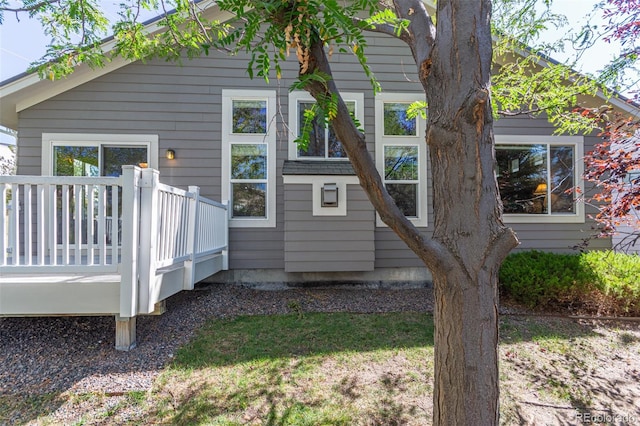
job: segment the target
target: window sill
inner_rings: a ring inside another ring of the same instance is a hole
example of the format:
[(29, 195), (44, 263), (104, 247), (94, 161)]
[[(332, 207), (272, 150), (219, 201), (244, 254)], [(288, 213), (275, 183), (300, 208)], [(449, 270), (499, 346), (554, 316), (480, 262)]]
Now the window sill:
[(563, 215), (559, 214), (553, 215), (518, 214), (504, 214), (503, 219), (505, 224), (514, 223), (585, 223), (585, 219), (584, 214), (571, 214)]

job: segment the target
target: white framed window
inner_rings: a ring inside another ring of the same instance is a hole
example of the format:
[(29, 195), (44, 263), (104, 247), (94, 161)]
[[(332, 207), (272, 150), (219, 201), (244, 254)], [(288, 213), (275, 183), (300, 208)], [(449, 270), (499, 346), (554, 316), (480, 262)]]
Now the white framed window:
[(137, 165), (141, 167), (158, 168), (158, 135), (116, 134), (42, 133), (42, 176), (120, 176), (122, 165)]
[(276, 92), (255, 90), (222, 90), (222, 192), (222, 199), (229, 200), (230, 210), (230, 227), (276, 227), (276, 190), (275, 186), (276, 152), (276, 125), (275, 121), (276, 105)]
[(578, 200), (578, 195), (582, 190), (584, 137), (580, 136), (542, 136), (528, 135), (522, 136), (496, 135), (496, 174), (502, 202), (505, 222), (516, 223), (583, 223), (585, 219), (584, 204)]
[[(376, 162), (378, 170), (388, 191), (406, 217), (417, 226), (427, 226), (427, 179), (426, 168), (427, 160), (425, 136), (426, 121), (421, 117), (409, 118), (406, 111), (412, 103), (418, 101), (424, 101), (424, 95), (412, 93), (382, 93), (377, 95), (375, 100), (376, 144)], [(385, 226), (378, 217), (377, 226)]]
[[(330, 123), (327, 128), (318, 118), (312, 119), (309, 146), (304, 150), (300, 149), (294, 141), (300, 136), (305, 120), (305, 110), (310, 109), (316, 101), (309, 93), (302, 91), (294, 91), (289, 94), (289, 159), (294, 160), (346, 160), (347, 156)], [(364, 94), (346, 92), (341, 94), (351, 114), (353, 114), (357, 121), (363, 124), (364, 120)]]

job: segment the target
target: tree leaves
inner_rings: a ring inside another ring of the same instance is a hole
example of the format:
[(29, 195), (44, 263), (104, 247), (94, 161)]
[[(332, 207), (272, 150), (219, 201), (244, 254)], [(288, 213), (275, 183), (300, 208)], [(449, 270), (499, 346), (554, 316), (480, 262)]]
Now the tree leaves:
[(601, 122), (604, 131), (599, 135), (603, 138), (603, 142), (595, 146), (593, 150), (585, 155), (586, 168), (584, 178), (596, 185), (596, 193), (590, 196), (589, 200), (598, 204), (598, 213), (594, 218), (603, 226), (602, 233), (611, 234), (619, 224), (630, 224), (640, 225), (640, 132), (640, 120), (636, 117), (627, 116), (617, 112), (606, 105), (600, 108), (586, 109), (577, 109), (575, 112)]

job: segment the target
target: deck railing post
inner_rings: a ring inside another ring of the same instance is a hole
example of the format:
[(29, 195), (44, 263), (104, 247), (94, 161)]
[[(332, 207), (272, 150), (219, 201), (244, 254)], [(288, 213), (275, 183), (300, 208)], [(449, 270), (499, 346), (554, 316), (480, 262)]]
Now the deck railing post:
[(223, 226), (225, 248), (222, 250), (223, 266), (222, 265), (223, 270), (229, 270), (229, 248), (228, 250), (229, 242), (229, 219), (230, 215), (229, 206), (229, 200), (222, 200), (222, 204), (224, 205), (226, 209), (223, 216), (224, 218), (223, 223), (219, 226)]
[[(122, 181), (122, 240), (121, 261), (120, 312), (119, 317), (124, 318), (134, 317), (137, 313), (138, 287), (138, 260), (140, 209), (140, 193), (139, 189), (140, 175), (140, 169), (135, 166), (123, 166)], [(117, 223), (113, 223), (114, 231)]]
[(19, 216), (20, 208), (20, 204), (19, 200), (20, 192), (18, 184), (13, 184), (11, 188), (11, 199), (9, 225), (9, 241), (8, 245), (11, 250), (12, 265), (19, 265), (20, 253), (20, 221)]
[(193, 290), (195, 283), (195, 275), (196, 257), (198, 249), (198, 236), (196, 235), (199, 229), (200, 223), (199, 206), (200, 190), (198, 186), (189, 186), (188, 190), (191, 195), (189, 201), (187, 232), (187, 247), (190, 252), (190, 257), (185, 263), (183, 290)]
[(156, 267), (158, 255), (158, 240), (160, 216), (158, 182), (159, 184), (159, 171), (152, 169), (143, 169), (141, 174), (140, 189), (141, 196), (140, 201), (140, 216), (141, 220), (140, 229), (140, 248), (139, 269), (140, 273), (139, 288), (139, 304), (138, 309), (139, 313), (150, 313), (154, 311), (155, 299), (152, 294), (155, 290), (156, 276)]
[(7, 185), (3, 183), (4, 184), (0, 184), (0, 266), (3, 266), (7, 264), (8, 255), (7, 251), (8, 247), (9, 225), (9, 209), (10, 205), (7, 201)]

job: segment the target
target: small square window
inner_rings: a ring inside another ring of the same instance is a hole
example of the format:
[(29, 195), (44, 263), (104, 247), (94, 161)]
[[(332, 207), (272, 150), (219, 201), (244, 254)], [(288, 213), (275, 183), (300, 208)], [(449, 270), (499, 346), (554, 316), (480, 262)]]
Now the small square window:
[(384, 102), (384, 136), (416, 136), (417, 132), (417, 122), (416, 118), (409, 118), (407, 112), (408, 109), (411, 104), (402, 102)]
[(267, 178), (267, 148), (266, 144), (231, 144), (231, 179), (241, 179), (250, 180)]
[(385, 146), (385, 180), (418, 180), (418, 146)]
[(232, 132), (235, 134), (265, 134), (267, 130), (267, 102), (264, 100), (233, 100), (232, 105)]
[(232, 183), (232, 196), (233, 204), (232, 217), (236, 218), (240, 217), (255, 218), (266, 217), (266, 197), (267, 187), (266, 183), (260, 183), (242, 182), (242, 183)]

